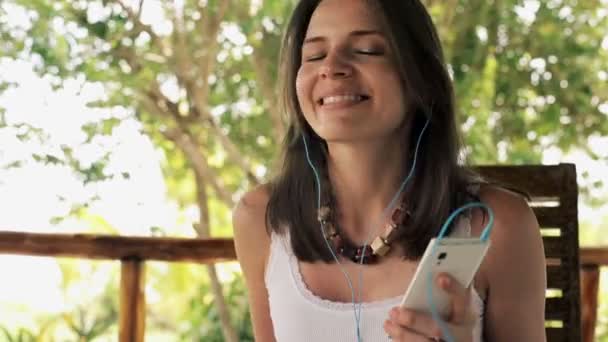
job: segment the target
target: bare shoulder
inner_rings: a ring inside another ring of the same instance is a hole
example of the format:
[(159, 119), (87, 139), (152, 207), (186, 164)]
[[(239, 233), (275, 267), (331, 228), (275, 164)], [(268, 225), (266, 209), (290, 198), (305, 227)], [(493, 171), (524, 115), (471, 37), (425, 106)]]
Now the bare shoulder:
[(236, 254), (242, 270), (247, 289), (254, 334), (256, 341), (275, 341), (268, 299), (268, 294), (264, 278), (265, 270), (270, 251), (270, 238), (266, 226), (266, 210), (269, 199), (269, 191), (268, 186), (262, 185), (246, 193), (240, 200), (233, 211), (233, 219), (234, 239)]
[(233, 222), (236, 221), (239, 223), (259, 223), (261, 221), (265, 222), (266, 209), (269, 199), (269, 190), (267, 185), (261, 185), (244, 194), (239, 201), (233, 211)]
[[(260, 262), (263, 265), (264, 258), (258, 258), (267, 254), (270, 239), (266, 227), (266, 209), (269, 198), (269, 191), (267, 185), (261, 185), (243, 195), (233, 210), (232, 215), (232, 221), (234, 233), (235, 246), (238, 259), (245, 268), (253, 262), (259, 266)], [(257, 260), (251, 260), (252, 258)]]
[[(525, 197), (519, 194), (493, 186), (483, 186), (479, 193), (481, 201), (492, 209), (495, 218), (490, 237), (491, 244), (479, 272), (481, 284), (487, 295), (487, 302), (485, 326), (491, 341), (537, 341), (544, 340), (544, 306), (546, 282), (546, 270), (544, 250), (538, 222)], [(478, 209), (473, 216), (472, 225), (473, 233), (481, 233), (487, 222), (488, 216)], [(519, 317), (506, 324), (504, 322), (504, 317)]]
[[(528, 204), (526, 198), (522, 195), (499, 187), (487, 185), (481, 187), (479, 194), (480, 200), (494, 212), (494, 222), (490, 235), (491, 246), (480, 268), (479, 287), (487, 290), (492, 284), (509, 275), (509, 269), (516, 273), (518, 263), (513, 261), (520, 259), (524, 262), (531, 260), (544, 261), (544, 250), (538, 224), (534, 213)], [(487, 213), (481, 210), (474, 210), (471, 226), (473, 235), (480, 236), (487, 224), (489, 218)]]
[[(492, 235), (512, 235), (511, 238), (519, 238), (524, 231), (531, 233), (539, 233), (538, 223), (535, 216), (526, 199), (523, 195), (498, 187), (487, 185), (481, 187), (479, 194), (481, 201), (491, 208), (494, 214), (495, 220)], [(473, 231), (480, 234), (487, 223), (487, 213), (485, 216), (482, 211), (478, 210), (473, 217)]]

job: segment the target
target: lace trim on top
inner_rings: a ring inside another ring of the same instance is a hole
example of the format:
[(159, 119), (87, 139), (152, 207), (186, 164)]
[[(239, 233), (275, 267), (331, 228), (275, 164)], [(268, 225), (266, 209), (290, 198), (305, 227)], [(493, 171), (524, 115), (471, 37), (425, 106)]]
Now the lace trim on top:
[[(357, 308), (361, 307), (362, 310), (391, 308), (400, 304), (404, 295), (369, 302), (354, 302), (339, 302), (323, 298), (313, 293), (308, 287), (304, 281), (300, 268), (298, 260), (289, 247), (290, 235), (287, 229), (285, 234), (277, 239), (276, 243), (281, 244), (288, 257), (288, 262), (293, 281), (300, 295), (307, 301), (321, 308), (336, 311), (348, 311), (350, 314), (354, 307)], [(465, 236), (470, 236), (470, 220), (465, 215), (458, 224), (458, 231), (454, 231), (455, 235)], [(472, 298), (475, 310), (482, 310), (477, 314), (483, 315), (484, 303), (473, 285), (472, 294)], [(351, 281), (353, 285), (357, 284), (359, 278), (358, 273), (355, 277), (351, 277)], [(269, 259), (269, 271), (271, 270), (274, 262), (274, 257), (271, 255)], [(355, 301), (358, 295), (355, 291)]]
[[(351, 302), (339, 302), (319, 297), (310, 290), (304, 281), (297, 258), (293, 254), (289, 254), (289, 264), (292, 277), (299, 294), (307, 301), (319, 307), (335, 311), (348, 311), (350, 314), (354, 307), (359, 308), (359, 304), (362, 310), (377, 309), (396, 306), (400, 303), (402, 296), (393, 297), (376, 301), (358, 303), (356, 300), (357, 294), (355, 291), (355, 305)], [(355, 277), (350, 277), (354, 287), (358, 280), (358, 275)]]

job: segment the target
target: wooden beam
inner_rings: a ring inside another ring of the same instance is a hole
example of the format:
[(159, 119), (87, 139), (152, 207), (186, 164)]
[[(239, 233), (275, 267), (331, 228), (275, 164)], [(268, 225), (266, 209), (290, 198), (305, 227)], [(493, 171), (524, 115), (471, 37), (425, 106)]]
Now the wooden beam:
[(120, 308), (119, 311), (119, 342), (143, 342), (145, 331), (145, 290), (144, 263), (138, 260), (122, 260), (121, 265)]
[(580, 265), (589, 265), (608, 266), (608, 246), (600, 246), (596, 247), (580, 247)]
[(169, 238), (120, 236), (81, 234), (46, 234), (0, 231), (0, 254), (10, 254), (59, 257), (70, 257), (86, 259), (102, 259), (121, 260), (126, 259), (153, 260), (175, 262), (214, 263), (236, 260), (233, 240), (226, 238), (203, 239), (197, 238)]
[[(214, 263), (226, 261), (232, 261), (236, 259), (233, 240), (229, 238), (213, 238), (207, 239), (193, 238), (141, 237), (83, 234), (49, 234), (0, 231), (0, 254), (10, 254), (57, 257), (71, 257), (87, 259), (108, 259), (119, 260), (129, 258), (135, 258), (143, 260), (151, 260), (175, 262)], [(608, 246), (598, 247), (580, 247), (580, 265), (593, 264), (600, 266), (608, 266)]]

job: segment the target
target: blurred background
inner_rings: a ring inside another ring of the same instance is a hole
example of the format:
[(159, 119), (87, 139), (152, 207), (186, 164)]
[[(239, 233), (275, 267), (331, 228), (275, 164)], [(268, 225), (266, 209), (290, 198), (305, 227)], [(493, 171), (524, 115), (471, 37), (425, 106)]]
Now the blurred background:
[[(281, 35), (295, 0), (0, 0), (0, 230), (53, 233), (89, 233), (146, 236), (201, 237), (231, 237), (230, 211), (244, 191), (268, 179), (285, 127), (277, 103), (277, 65)], [(471, 164), (534, 164), (575, 163), (578, 169), (580, 237), (581, 246), (608, 245), (608, 199), (608, 0), (425, 0), (440, 33), (455, 86), (459, 116), (466, 144), (465, 152)], [(0, 255), (0, 341), (116, 341), (120, 265), (116, 262)], [(193, 264), (150, 262), (146, 269), (146, 294), (147, 302), (146, 341), (224, 341), (227, 330), (241, 341), (252, 341), (248, 307), (239, 267), (235, 262), (217, 264), (215, 268)], [(602, 271), (596, 340), (608, 342), (608, 269)], [(227, 315), (217, 308), (228, 308)]]

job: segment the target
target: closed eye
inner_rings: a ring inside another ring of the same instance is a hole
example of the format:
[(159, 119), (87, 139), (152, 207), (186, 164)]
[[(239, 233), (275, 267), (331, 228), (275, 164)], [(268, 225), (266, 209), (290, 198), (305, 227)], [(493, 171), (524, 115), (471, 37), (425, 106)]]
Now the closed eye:
[[(384, 51), (380, 50), (371, 50), (361, 49), (357, 49), (352, 51), (356, 54), (368, 56), (382, 56), (384, 55)], [(305, 62), (312, 62), (319, 61), (325, 58), (326, 54), (317, 54), (319, 55), (314, 55), (303, 58)]]
[(305, 59), (306, 62), (312, 62), (321, 60), (326, 56), (324, 55), (315, 55), (307, 57)]
[(384, 54), (383, 51), (373, 50), (356, 50), (354, 51), (358, 54), (374, 56), (380, 56)]

